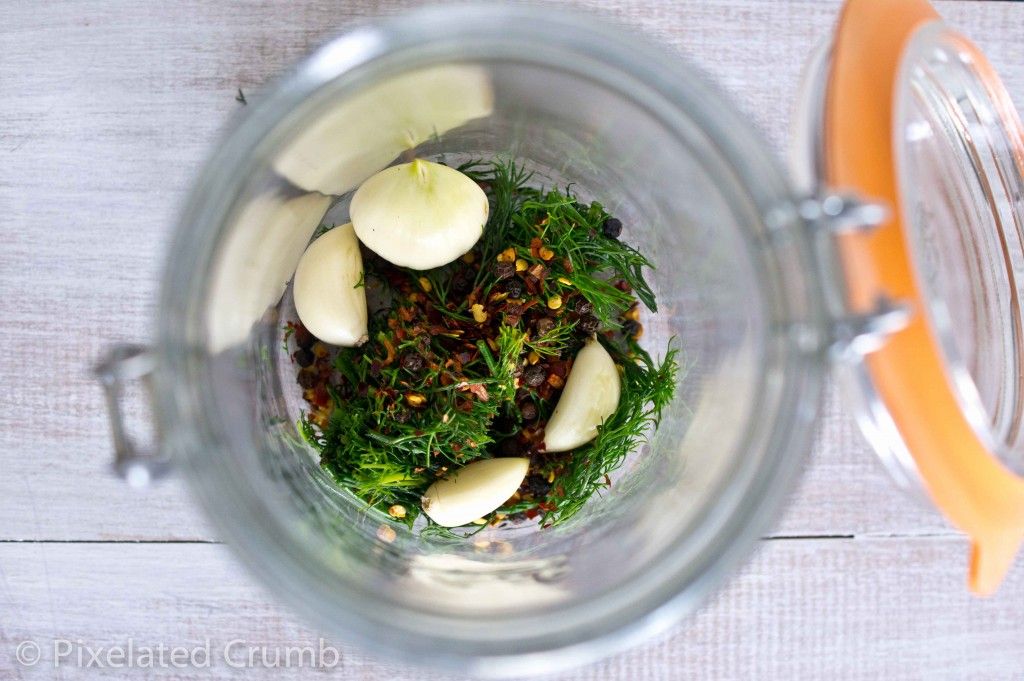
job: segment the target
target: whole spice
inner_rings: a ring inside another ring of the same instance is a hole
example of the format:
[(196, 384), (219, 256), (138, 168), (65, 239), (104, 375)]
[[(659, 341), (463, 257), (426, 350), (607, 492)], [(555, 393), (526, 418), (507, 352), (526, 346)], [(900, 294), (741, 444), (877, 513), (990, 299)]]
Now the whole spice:
[(534, 365), (526, 369), (523, 373), (523, 382), (530, 387), (536, 387), (541, 385), (546, 379), (547, 375), (545, 369), (541, 366)]
[(614, 239), (618, 239), (622, 231), (622, 224), (620, 220), (610, 216), (604, 223), (602, 227), (602, 231), (605, 236)]
[(510, 298), (516, 299), (521, 298), (524, 292), (524, 286), (522, 280), (516, 278), (510, 279), (503, 284), (503, 291), (508, 294)]
[(423, 369), (425, 362), (422, 356), (414, 352), (406, 352), (402, 357), (401, 364), (403, 368), (412, 373), (418, 373)]
[(516, 268), (514, 263), (506, 261), (498, 261), (493, 266), (494, 275), (499, 279), (506, 279), (513, 276), (516, 272)]
[(596, 317), (590, 314), (587, 314), (580, 317), (577, 327), (579, 331), (586, 335), (591, 335), (596, 333), (600, 327), (600, 322)]
[(318, 385), (319, 380), (315, 372), (311, 371), (300, 371), (297, 376), (297, 381), (301, 388), (308, 390), (313, 388)]

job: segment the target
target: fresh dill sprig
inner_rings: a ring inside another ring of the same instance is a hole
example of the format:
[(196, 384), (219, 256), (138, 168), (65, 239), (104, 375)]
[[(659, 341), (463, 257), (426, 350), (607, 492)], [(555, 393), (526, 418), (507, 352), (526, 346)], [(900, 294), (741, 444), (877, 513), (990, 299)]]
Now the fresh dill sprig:
[(525, 348), (529, 351), (535, 352), (542, 357), (557, 357), (566, 353), (572, 347), (579, 344), (579, 340), (576, 333), (576, 322), (556, 323), (551, 329), (525, 342)]
[[(604, 325), (618, 328), (617, 317), (634, 303), (634, 295), (652, 312), (657, 311), (655, 296), (644, 271), (653, 269), (652, 263), (639, 251), (616, 238), (605, 237), (601, 232), (610, 216), (600, 203), (581, 204), (568, 186), (564, 191), (538, 189), (527, 185), (534, 175), (512, 162), (496, 161), (490, 164), (475, 162), (464, 164), (459, 169), (486, 187), (491, 201), (491, 215), (480, 246), (481, 255), (487, 263), (510, 244), (522, 246), (535, 238), (545, 241), (559, 257), (556, 261), (543, 263), (552, 270), (554, 281), (562, 280), (582, 294), (594, 306), (594, 313)], [(625, 286), (615, 286), (616, 279), (624, 282)]]
[(515, 218), (525, 197), (523, 193), (534, 174), (514, 163), (499, 160), (489, 163), (475, 161), (460, 166), (459, 170), (476, 181), (487, 186), (491, 205), (487, 226), (478, 248), (484, 262), (489, 262), (514, 239), (513, 231)]

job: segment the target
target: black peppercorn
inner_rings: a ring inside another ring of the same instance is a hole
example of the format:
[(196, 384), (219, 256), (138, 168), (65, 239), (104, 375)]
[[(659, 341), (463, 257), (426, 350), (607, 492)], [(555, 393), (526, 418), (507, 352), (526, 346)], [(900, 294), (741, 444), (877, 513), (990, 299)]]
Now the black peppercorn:
[(526, 489), (536, 499), (540, 499), (546, 497), (550, 491), (552, 486), (545, 477), (537, 474), (532, 474), (527, 477), (526, 484)]
[(596, 333), (601, 325), (598, 318), (591, 314), (587, 314), (580, 317), (577, 325), (577, 329), (584, 334), (589, 335)]
[(503, 285), (504, 292), (507, 293), (510, 298), (518, 299), (522, 297), (524, 290), (524, 285), (521, 279), (517, 278), (509, 278)]
[(618, 219), (610, 216), (604, 223), (602, 227), (602, 231), (605, 236), (616, 240), (620, 235), (622, 230), (622, 222)]
[(535, 327), (537, 335), (543, 335), (551, 331), (555, 325), (555, 321), (549, 317), (542, 317), (535, 322)]
[(541, 365), (535, 365), (527, 368), (523, 373), (523, 382), (530, 387), (535, 387), (539, 386), (545, 382), (547, 376), (546, 371)]
[(638, 337), (638, 332), (642, 331), (642, 326), (637, 322), (630, 320), (626, 320), (622, 326), (622, 331), (624, 335), (632, 337)]
[(529, 400), (525, 400), (519, 403), (519, 407), (520, 413), (524, 421), (532, 421), (537, 418), (538, 411), (535, 403)]
[(499, 279), (507, 279), (513, 276), (516, 271), (514, 262), (498, 262), (494, 264), (493, 271), (494, 275)]
[(308, 348), (302, 347), (294, 353), (294, 357), (295, 361), (300, 367), (305, 368), (311, 366), (315, 360), (315, 354)]
[(422, 356), (413, 352), (408, 352), (403, 355), (401, 359), (401, 364), (403, 368), (415, 374), (422, 370), (425, 363)]
[(393, 417), (394, 421), (400, 424), (403, 424), (408, 422), (411, 416), (411, 414), (409, 410), (403, 407), (400, 407), (394, 411)]
[(294, 326), (294, 339), (297, 346), (301, 348), (310, 348), (315, 340), (312, 334), (303, 326)]
[(315, 372), (309, 371), (300, 371), (297, 377), (298, 384), (304, 389), (311, 389), (317, 385), (317, 376)]
[(593, 313), (593, 306), (590, 302), (585, 299), (582, 299), (577, 302), (575, 306), (575, 310), (578, 314), (583, 315), (588, 315)]
[(451, 284), (453, 292), (459, 295), (466, 295), (473, 289), (473, 275), (471, 271), (466, 268), (461, 268), (453, 275)]

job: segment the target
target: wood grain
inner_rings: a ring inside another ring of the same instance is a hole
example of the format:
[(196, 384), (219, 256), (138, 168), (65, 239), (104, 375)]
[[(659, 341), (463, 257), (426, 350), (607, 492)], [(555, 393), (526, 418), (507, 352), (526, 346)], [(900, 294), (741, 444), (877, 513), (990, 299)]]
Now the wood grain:
[[(559, 677), (561, 681), (715, 679), (944, 679), (1020, 679), (1024, 673), (1024, 575), (1016, 574), (998, 600), (974, 600), (963, 591), (959, 541), (944, 536), (900, 539), (765, 541), (755, 559), (698, 615), (659, 640), (612, 659)], [(87, 646), (141, 645), (196, 646), (211, 638), (212, 658), (231, 640), (269, 647), (316, 645), (322, 633), (304, 627), (263, 592), (238, 577), (238, 568), (222, 546), (158, 544), (0, 544), (0, 607), (5, 615), (0, 634), (0, 678), (52, 678), (53, 639), (81, 640)], [(436, 680), (451, 677), (416, 672), (369, 657), (328, 636), (327, 640), (342, 649), (343, 661), (330, 677), (349, 680), (405, 679)], [(190, 680), (239, 678), (238, 673), (215, 661), (208, 670), (151, 670), (146, 678)], [(40, 644), (47, 655), (36, 669), (22, 669), (11, 657), (17, 645), (28, 638)], [(279, 669), (272, 672), (275, 679), (308, 678), (308, 670)], [(60, 668), (62, 679), (94, 678), (96, 671)], [(113, 675), (118, 678), (142, 678), (140, 670)]]
[[(8, 657), (19, 637), (69, 636), (116, 643), (133, 633), (139, 640), (185, 642), (204, 635), (238, 636), (257, 643), (306, 642), (313, 636), (256, 590), (217, 545), (48, 543), (90, 541), (210, 541), (216, 538), (178, 481), (140, 496), (107, 474), (110, 449), (105, 413), (88, 368), (114, 341), (145, 341), (150, 335), (163, 252), (189, 180), (241, 104), (234, 99), (239, 88), (257, 102), (260, 87), (325, 38), (368, 18), (418, 4), (396, 0), (338, 3), (298, 2), (66, 2), (2, 3), (0, 13), (0, 422), (0, 678), (50, 677), (45, 669), (21, 670)], [(998, 600), (970, 601), (961, 586), (966, 543), (933, 511), (902, 497), (889, 482), (835, 394), (829, 394), (803, 481), (774, 536), (856, 538), (767, 541), (760, 555), (703, 614), (665, 640), (573, 676), (578, 679), (779, 678), (839, 676), (845, 678), (1021, 678), (1024, 674), (1024, 587), (1020, 565)], [(784, 151), (800, 70), (811, 47), (829, 33), (839, 3), (835, 0), (707, 0), (635, 2), (571, 1), (622, 22), (681, 51), (728, 91), (781, 156)], [(1024, 2), (937, 2), (944, 16), (978, 42), (1001, 72), (1019, 107), (1024, 105)], [(340, 679), (412, 678), (409, 674), (349, 652)]]
[[(258, 100), (258, 87), (328, 36), (376, 14), (393, 12), (409, 3), (386, 1), (347, 5), (238, 3), (16, 3), (7, 5), (0, 40), (0, 156), (0, 202), (5, 218), (0, 228), (2, 307), (0, 361), (0, 443), (6, 475), (0, 477), (0, 537), (11, 539), (210, 539), (212, 534), (178, 484), (168, 484), (144, 496), (132, 494), (106, 473), (110, 448), (100, 396), (87, 371), (106, 345), (117, 340), (145, 341), (149, 335), (162, 253), (189, 179), (240, 104), (234, 99), (239, 87)], [(678, 48), (728, 90), (782, 154), (799, 73), (809, 47), (828, 34), (838, 3), (729, 0), (710, 3), (584, 3)], [(838, 401), (830, 399), (806, 479), (778, 532), (784, 535), (949, 532), (941, 517), (896, 495)], [(942, 10), (986, 48), (1013, 92), (1024, 96), (1024, 45), (1017, 38), (1024, 19), (1024, 7), (1010, 3), (943, 3)]]

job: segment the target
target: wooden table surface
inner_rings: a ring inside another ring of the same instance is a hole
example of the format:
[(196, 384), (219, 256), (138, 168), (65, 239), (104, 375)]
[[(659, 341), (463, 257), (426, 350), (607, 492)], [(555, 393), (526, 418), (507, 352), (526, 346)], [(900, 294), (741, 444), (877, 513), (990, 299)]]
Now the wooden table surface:
[[(100, 393), (87, 369), (109, 342), (149, 339), (162, 255), (186, 186), (238, 106), (237, 89), (256, 101), (261, 85), (327, 37), (371, 16), (400, 10), (406, 2), (153, 2), (135, 1), (0, 2), (0, 442), (0, 678), (91, 678), (101, 670), (46, 664), (56, 638), (86, 645), (197, 645), (209, 637), (215, 646), (235, 639), (269, 647), (316, 644), (318, 637), (250, 579), (212, 532), (179, 481), (136, 494), (108, 473), (110, 444)], [(1020, 560), (1001, 592), (990, 600), (972, 599), (964, 589), (967, 542), (936, 513), (901, 496), (886, 477), (837, 397), (830, 393), (801, 487), (756, 556), (702, 612), (658, 641), (569, 675), (565, 679), (1024, 678), (1024, 560)], [(801, 0), (710, 0), (635, 2), (582, 1), (681, 50), (711, 74), (783, 153), (800, 69), (811, 47), (831, 30), (838, 2)], [(980, 1), (939, 2), (942, 13), (980, 44), (1003, 75), (1019, 106), (1024, 105), (1024, 3)], [(432, 677), (376, 660), (340, 643), (343, 659), (329, 678), (394, 680)], [(216, 665), (207, 669), (106, 670), (116, 678), (230, 678), (239, 672)], [(40, 644), (44, 660), (34, 668), (18, 664), (14, 651), (25, 639)], [(249, 671), (246, 678), (301, 678), (308, 670)]]

